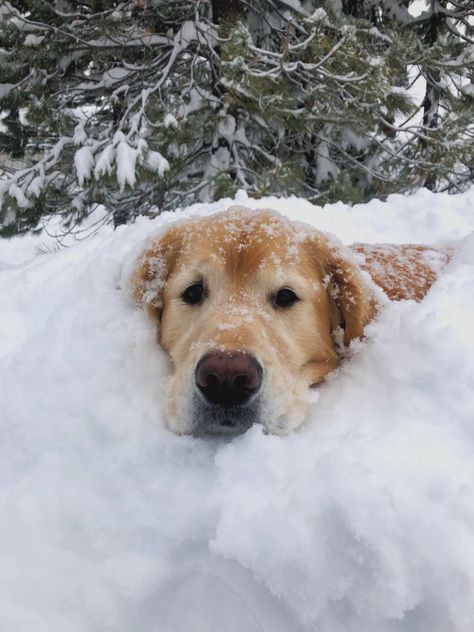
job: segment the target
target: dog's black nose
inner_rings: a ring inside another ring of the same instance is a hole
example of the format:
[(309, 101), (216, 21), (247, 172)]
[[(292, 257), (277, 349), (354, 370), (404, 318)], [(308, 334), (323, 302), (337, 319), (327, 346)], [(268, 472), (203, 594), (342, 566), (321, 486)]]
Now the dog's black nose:
[(225, 407), (231, 407), (245, 404), (260, 388), (262, 381), (262, 367), (252, 355), (244, 352), (224, 352), (216, 351), (207, 354), (201, 358), (196, 367), (195, 378), (196, 385), (208, 403)]

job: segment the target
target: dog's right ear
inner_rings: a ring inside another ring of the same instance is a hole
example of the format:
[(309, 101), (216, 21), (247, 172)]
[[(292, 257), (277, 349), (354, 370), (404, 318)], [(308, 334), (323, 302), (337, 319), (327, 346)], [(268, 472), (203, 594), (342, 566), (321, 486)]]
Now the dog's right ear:
[(153, 319), (160, 321), (163, 305), (163, 291), (167, 280), (175, 266), (181, 250), (181, 232), (178, 227), (173, 227), (149, 246), (139, 258), (137, 267), (132, 278), (133, 295), (138, 305), (144, 308)]

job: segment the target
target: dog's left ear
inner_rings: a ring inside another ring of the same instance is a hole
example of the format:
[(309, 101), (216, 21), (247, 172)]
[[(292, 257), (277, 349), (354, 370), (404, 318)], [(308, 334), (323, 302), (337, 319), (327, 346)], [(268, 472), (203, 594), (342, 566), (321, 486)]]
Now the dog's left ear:
[(158, 321), (160, 320), (163, 306), (163, 291), (168, 278), (175, 266), (181, 249), (181, 232), (177, 227), (173, 227), (161, 237), (152, 242), (140, 257), (132, 279), (133, 294), (137, 304), (144, 308), (150, 316)]
[(335, 238), (326, 236), (320, 233), (310, 240), (312, 253), (323, 275), (323, 281), (327, 289), (330, 300), (335, 307), (336, 318), (340, 321), (333, 323), (333, 327), (341, 326), (344, 330), (344, 344), (349, 345), (351, 341), (362, 336), (366, 325), (374, 318), (376, 310), (376, 299), (369, 282), (367, 282), (351, 251), (347, 249)]
[(366, 325), (373, 319), (376, 310), (375, 299), (373, 292), (369, 285), (365, 280), (361, 271), (350, 252), (346, 251), (342, 244), (329, 242), (323, 252), (323, 263), (326, 274), (325, 279), (330, 298), (335, 304), (341, 316), (340, 324), (344, 330), (344, 345), (349, 345), (352, 340), (362, 337)]

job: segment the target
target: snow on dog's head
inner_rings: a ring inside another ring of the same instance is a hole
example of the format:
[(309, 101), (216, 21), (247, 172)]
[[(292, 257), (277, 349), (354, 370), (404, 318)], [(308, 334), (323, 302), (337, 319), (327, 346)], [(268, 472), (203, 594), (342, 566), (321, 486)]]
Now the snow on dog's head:
[(361, 335), (373, 312), (373, 298), (357, 267), (347, 257), (338, 241), (308, 226), (291, 222), (274, 212), (233, 208), (227, 212), (174, 224), (162, 235), (152, 240), (141, 257), (133, 279), (134, 297), (157, 322), (160, 343), (172, 360), (173, 370), (168, 387), (168, 426), (173, 432), (198, 435), (209, 433), (239, 434), (255, 423), (262, 423), (270, 433), (286, 433), (299, 426), (305, 418), (308, 388), (320, 382), (339, 362), (334, 333), (343, 325), (345, 345)]

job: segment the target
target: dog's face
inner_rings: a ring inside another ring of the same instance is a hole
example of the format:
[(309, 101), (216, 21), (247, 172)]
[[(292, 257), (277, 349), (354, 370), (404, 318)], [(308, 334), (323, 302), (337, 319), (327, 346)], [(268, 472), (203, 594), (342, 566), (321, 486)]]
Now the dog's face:
[(319, 383), (339, 362), (333, 333), (343, 325), (345, 344), (361, 334), (372, 313), (371, 296), (356, 267), (343, 257), (340, 246), (310, 227), (292, 223), (273, 212), (235, 209), (228, 212), (175, 225), (144, 253), (134, 277), (135, 296), (158, 323), (159, 341), (172, 360), (173, 370), (168, 387), (168, 426), (177, 433), (199, 435), (213, 433), (237, 434), (245, 431), (254, 423), (261, 423), (271, 433), (286, 433), (300, 425), (305, 418), (307, 389)]

